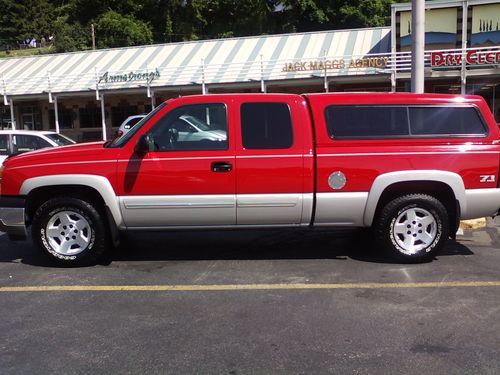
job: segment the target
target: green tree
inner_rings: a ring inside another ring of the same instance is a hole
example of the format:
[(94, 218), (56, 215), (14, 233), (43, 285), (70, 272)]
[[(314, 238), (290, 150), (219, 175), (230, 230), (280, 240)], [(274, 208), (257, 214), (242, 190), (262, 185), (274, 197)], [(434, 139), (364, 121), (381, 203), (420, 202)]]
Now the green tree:
[(150, 26), (143, 21), (139, 20), (132, 16), (123, 15), (117, 12), (110, 10), (101, 15), (96, 22), (96, 39), (98, 48), (114, 47), (129, 46), (145, 44), (151, 44), (153, 41), (153, 35)]
[(90, 37), (90, 31), (77, 22), (68, 23), (68, 16), (61, 16), (56, 19), (54, 26), (54, 46), (57, 52), (68, 52), (89, 49), (91, 44)]
[(332, 29), (339, 29), (369, 27), (389, 25), (390, 21), (391, 4), (395, 2), (394, 0), (338, 0), (334, 1), (324, 0), (283, 0), (280, 4), (281, 11), (279, 11), (277, 17), (281, 18), (278, 23), (280, 31), (308, 31)]
[(23, 38), (35, 38), (39, 40), (43, 37), (51, 35), (54, 27), (53, 22), (54, 9), (52, 3), (47, 0), (23, 0), (18, 3), (23, 6), (23, 15), (19, 21), (19, 25), (20, 36)]
[(0, 0), (0, 45), (12, 48), (14, 46), (15, 46), (20, 38), (18, 24), (20, 20), (23, 16), (23, 7), (20, 3), (15, 0)]

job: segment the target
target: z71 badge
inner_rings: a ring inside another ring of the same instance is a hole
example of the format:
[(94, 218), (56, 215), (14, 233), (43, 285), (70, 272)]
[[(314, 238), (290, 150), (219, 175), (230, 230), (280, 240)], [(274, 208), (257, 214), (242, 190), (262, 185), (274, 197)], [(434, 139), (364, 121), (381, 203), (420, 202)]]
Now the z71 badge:
[(495, 175), (480, 175), (480, 182), (482, 183), (495, 182)]

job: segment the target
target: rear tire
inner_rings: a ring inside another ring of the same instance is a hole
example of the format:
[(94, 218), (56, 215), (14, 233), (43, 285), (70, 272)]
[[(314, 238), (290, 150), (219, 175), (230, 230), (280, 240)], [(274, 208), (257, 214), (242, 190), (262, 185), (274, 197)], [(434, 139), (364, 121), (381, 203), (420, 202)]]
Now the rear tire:
[(449, 236), (450, 229), (449, 218), (446, 208), (438, 199), (426, 194), (409, 194), (394, 199), (383, 207), (374, 224), (375, 234), (382, 247), (398, 260), (407, 263), (418, 263), (432, 261), (436, 254), (445, 244)]
[(90, 203), (81, 199), (69, 197), (57, 197), (49, 200), (42, 204), (35, 212), (32, 223), (32, 235), (33, 241), (47, 258), (56, 264), (67, 267), (93, 265), (107, 249), (108, 239), (105, 223), (105, 217)]

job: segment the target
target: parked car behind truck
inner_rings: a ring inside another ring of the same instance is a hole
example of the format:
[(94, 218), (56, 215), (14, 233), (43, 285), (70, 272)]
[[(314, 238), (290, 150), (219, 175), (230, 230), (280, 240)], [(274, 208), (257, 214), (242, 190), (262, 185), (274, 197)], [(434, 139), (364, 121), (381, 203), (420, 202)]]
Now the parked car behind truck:
[(0, 130), (0, 164), (10, 155), (36, 150), (48, 147), (54, 147), (75, 144), (75, 141), (61, 134), (50, 131), (9, 130)]
[[(455, 232), (460, 220), (497, 214), (500, 206), (499, 170), (500, 160), (500, 132), (484, 100), (477, 96), (393, 93), (336, 93), (332, 94), (242, 94), (191, 96), (169, 100), (156, 108), (137, 126), (113, 142), (85, 144), (24, 154), (5, 161), (0, 202), (0, 226), (12, 238), (25, 238), (27, 227), (31, 225), (34, 243), (48, 257), (64, 265), (80, 265), (94, 263), (112, 243), (117, 244), (122, 230), (175, 230), (261, 228), (371, 227), (380, 245), (402, 261), (418, 262), (431, 260)], [(192, 116), (224, 136), (212, 139), (179, 138), (174, 125), (187, 116)]]

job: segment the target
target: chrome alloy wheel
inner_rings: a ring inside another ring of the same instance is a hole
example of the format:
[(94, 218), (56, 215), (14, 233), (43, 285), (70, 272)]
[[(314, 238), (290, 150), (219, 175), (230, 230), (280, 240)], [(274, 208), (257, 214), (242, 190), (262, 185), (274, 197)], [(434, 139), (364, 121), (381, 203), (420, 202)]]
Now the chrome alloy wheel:
[(391, 230), (392, 230), (393, 237), (397, 244), (402, 250), (402, 252), (409, 255), (414, 254), (430, 246), (436, 238), (437, 234), (437, 222), (434, 216), (428, 211), (421, 208), (415, 207), (404, 210), (393, 222)]
[(78, 254), (85, 250), (91, 242), (92, 232), (89, 222), (80, 214), (73, 211), (60, 211), (50, 218), (46, 226), (46, 236), (49, 243), (53, 250), (57, 253), (65, 256)]

